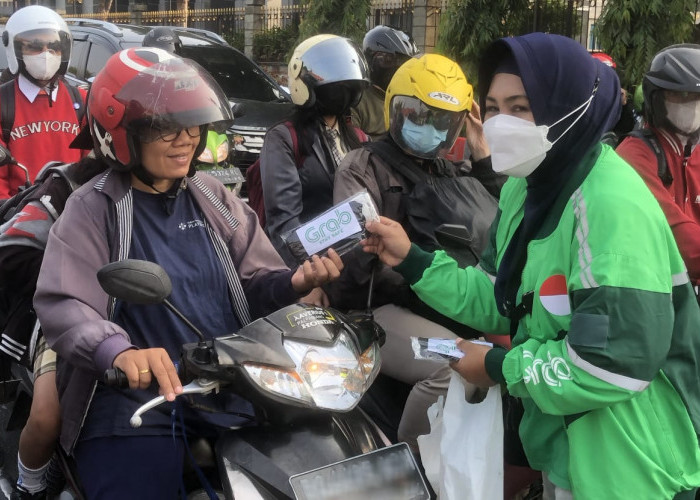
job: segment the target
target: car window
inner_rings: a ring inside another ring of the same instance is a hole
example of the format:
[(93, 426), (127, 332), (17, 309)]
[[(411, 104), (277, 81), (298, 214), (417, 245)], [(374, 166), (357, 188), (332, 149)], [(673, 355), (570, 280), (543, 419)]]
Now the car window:
[(85, 73), (85, 79), (93, 77), (104, 67), (107, 61), (114, 51), (100, 44), (92, 43), (90, 49), (88, 56)]
[(78, 68), (77, 66), (78, 62), (83, 60), (83, 55), (87, 50), (89, 46), (89, 42), (85, 40), (78, 40), (74, 39), (71, 52), (70, 62), (68, 67), (67, 72), (74, 75), (78, 75)]
[(267, 102), (277, 101), (280, 97), (279, 92), (267, 76), (242, 54), (228, 47), (215, 45), (191, 46), (185, 45), (182, 50), (183, 56), (194, 60), (206, 69), (219, 84), (229, 98), (248, 99)]

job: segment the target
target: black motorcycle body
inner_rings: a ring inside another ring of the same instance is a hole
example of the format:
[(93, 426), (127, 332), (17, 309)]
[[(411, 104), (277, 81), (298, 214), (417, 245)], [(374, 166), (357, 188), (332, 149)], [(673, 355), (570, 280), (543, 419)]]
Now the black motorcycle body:
[[(122, 300), (145, 304), (161, 303), (172, 310), (198, 334), (201, 341), (183, 346), (180, 368), (184, 396), (229, 390), (252, 402), (257, 424), (223, 432), (216, 441), (215, 452), (219, 484), (226, 499), (353, 498), (381, 498), (386, 491), (412, 491), (408, 498), (429, 499), (427, 486), (406, 443), (393, 446), (380, 429), (357, 405), (379, 371), (379, 348), (383, 340), (383, 330), (368, 317), (346, 317), (331, 309), (301, 304), (291, 305), (247, 325), (234, 334), (207, 340), (168, 301), (170, 282), (163, 269), (153, 263), (127, 260), (110, 264), (98, 272), (98, 279), (107, 293)], [(131, 419), (132, 426), (140, 425), (140, 415), (164, 401), (162, 396), (142, 406)], [(109, 370), (105, 378), (111, 383), (117, 382), (124, 374)], [(381, 467), (390, 463), (390, 473)]]

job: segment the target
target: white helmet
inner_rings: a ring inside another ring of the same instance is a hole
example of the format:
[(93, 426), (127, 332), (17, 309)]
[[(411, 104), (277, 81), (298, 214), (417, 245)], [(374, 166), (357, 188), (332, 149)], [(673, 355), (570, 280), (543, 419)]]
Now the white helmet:
[[(300, 43), (295, 49), (288, 65), (288, 79), (292, 101), (299, 106), (312, 107), (316, 102), (316, 89), (328, 84), (344, 82), (356, 88), (356, 100), (360, 100), (362, 89), (369, 84), (367, 64), (359, 48), (349, 39), (329, 34), (320, 34), (307, 39)], [(352, 107), (358, 103), (354, 102)]]
[(54, 11), (46, 7), (37, 5), (32, 5), (22, 8), (15, 12), (7, 21), (5, 30), (2, 34), (2, 41), (6, 51), (9, 71), (14, 74), (21, 70), (27, 76), (22, 57), (21, 45), (19, 39), (29, 39), (34, 35), (48, 32), (58, 34), (61, 48), (61, 63), (56, 75), (64, 75), (67, 69), (72, 45), (72, 36), (66, 23), (61, 16)]

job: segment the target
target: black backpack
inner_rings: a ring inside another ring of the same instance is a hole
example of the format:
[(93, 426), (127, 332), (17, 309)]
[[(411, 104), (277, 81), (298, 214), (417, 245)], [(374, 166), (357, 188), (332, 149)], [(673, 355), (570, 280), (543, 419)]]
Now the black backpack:
[(22, 231), (9, 222), (31, 202), (35, 202), (55, 220), (63, 210), (67, 198), (78, 186), (69, 173), (71, 165), (54, 162), (47, 165), (41, 170), (32, 186), (17, 193), (0, 206), (0, 334), (0, 373), (7, 373), (7, 361), (19, 362), (31, 368), (34, 343), (36, 317), (32, 305), (38, 272), (43, 254), (43, 240), (24, 236)]
[[(0, 85), (0, 124), (2, 131), (2, 138), (5, 144), (8, 144), (11, 136), (11, 131), (14, 124), (15, 112), (15, 79)], [(73, 103), (76, 114), (78, 120), (78, 124), (82, 125), (82, 121), (85, 114), (85, 108), (83, 98), (77, 87), (64, 82)]]

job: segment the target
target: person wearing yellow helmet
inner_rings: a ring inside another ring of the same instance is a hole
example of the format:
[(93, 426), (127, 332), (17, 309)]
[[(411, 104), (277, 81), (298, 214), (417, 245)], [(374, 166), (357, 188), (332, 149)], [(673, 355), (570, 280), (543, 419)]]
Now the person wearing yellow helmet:
[[(364, 189), (370, 194), (380, 214), (396, 220), (426, 248), (437, 249), (445, 246), (435, 234), (441, 224), (455, 224), (468, 227), (472, 245), (454, 249), (457, 256), (467, 262), (474, 262), (488, 240), (488, 229), (495, 215), (502, 178), (493, 173), (480, 131), (480, 121), (469, 113), (475, 107), (472, 88), (459, 66), (448, 58), (435, 54), (428, 54), (407, 61), (396, 71), (387, 88), (384, 111), (388, 135), (348, 153), (337, 170), (334, 183), (334, 204)], [(407, 400), (397, 431), (398, 440), (406, 442), (417, 452), (416, 436), (430, 432), (426, 411), (447, 388), (451, 372), (446, 363), (413, 360), (410, 336), (455, 338), (454, 330), (467, 337), (480, 336), (479, 331), (467, 330), (420, 303), (400, 274), (386, 266), (374, 267), (377, 261), (359, 249), (344, 256), (345, 271), (337, 282), (325, 288), (332, 305), (341, 309), (359, 309), (364, 307), (370, 278), (374, 272), (372, 304), (375, 319), (387, 332), (387, 340), (382, 349), (382, 370), (385, 375), (413, 386)], [(472, 164), (470, 171), (466, 162), (453, 163), (440, 156), (450, 150), (467, 117), (471, 149), (483, 159)]]

